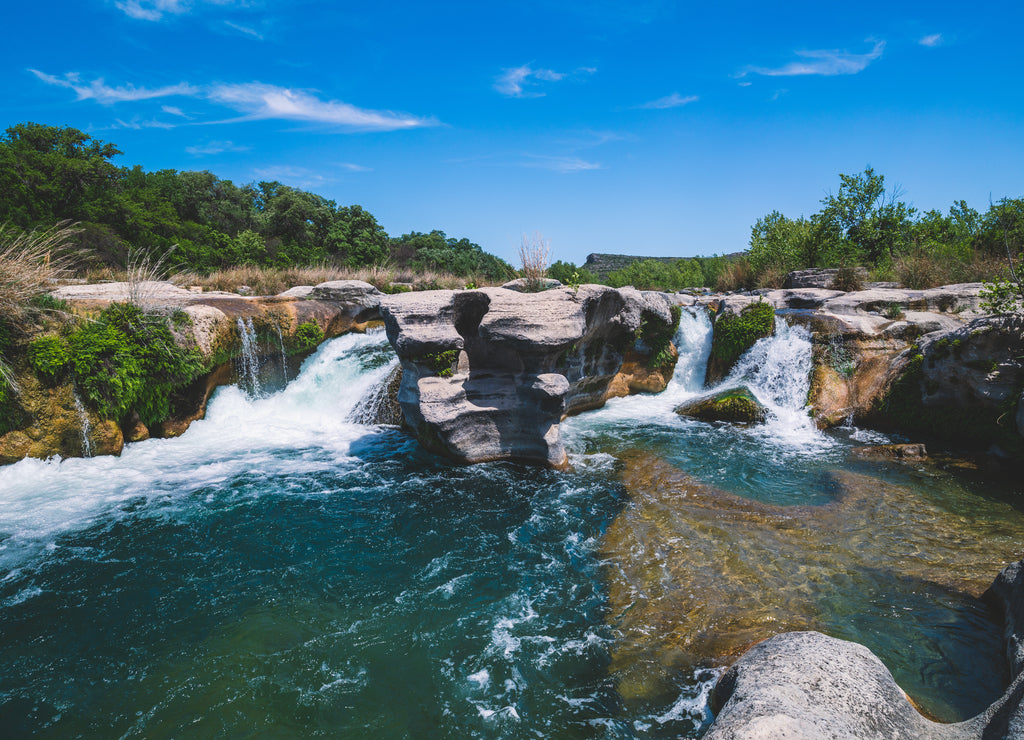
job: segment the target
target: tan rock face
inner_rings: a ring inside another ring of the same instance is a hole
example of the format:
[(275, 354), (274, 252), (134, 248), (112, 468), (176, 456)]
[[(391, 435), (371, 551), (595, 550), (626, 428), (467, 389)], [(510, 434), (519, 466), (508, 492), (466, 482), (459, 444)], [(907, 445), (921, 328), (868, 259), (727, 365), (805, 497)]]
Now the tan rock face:
[(48, 458), (57, 455), (64, 457), (81, 457), (87, 449), (94, 455), (120, 454), (125, 440), (116, 422), (103, 420), (84, 407), (80, 410), (75, 401), (73, 388), (69, 382), (54, 386), (43, 384), (33, 373), (22, 371), (17, 377), (21, 392), (18, 396), (18, 403), (31, 420), (29, 426), (0, 436), (0, 464), (13, 463), (25, 457)]

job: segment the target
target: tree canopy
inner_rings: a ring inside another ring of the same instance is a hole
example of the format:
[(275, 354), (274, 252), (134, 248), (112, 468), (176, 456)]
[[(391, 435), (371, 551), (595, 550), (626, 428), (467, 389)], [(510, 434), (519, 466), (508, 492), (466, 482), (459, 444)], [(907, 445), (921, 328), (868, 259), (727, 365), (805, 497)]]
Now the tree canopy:
[(74, 128), (25, 123), (9, 127), (0, 139), (0, 221), (26, 230), (49, 227), (63, 220), (78, 222), (81, 232), (78, 240), (96, 262), (114, 266), (125, 265), (131, 252), (158, 258), (174, 247), (173, 261), (185, 269), (203, 272), (239, 264), (281, 267), (329, 263), (353, 268), (396, 261), (401, 267), (426, 267), (468, 276), (505, 277), (512, 268), (467, 239), (453, 239), (438, 231), (391, 238), (370, 212), (358, 205), (341, 206), (322, 196), (274, 181), (237, 185), (210, 172), (166, 170), (148, 172), (139, 166), (119, 167), (111, 161), (123, 152)]

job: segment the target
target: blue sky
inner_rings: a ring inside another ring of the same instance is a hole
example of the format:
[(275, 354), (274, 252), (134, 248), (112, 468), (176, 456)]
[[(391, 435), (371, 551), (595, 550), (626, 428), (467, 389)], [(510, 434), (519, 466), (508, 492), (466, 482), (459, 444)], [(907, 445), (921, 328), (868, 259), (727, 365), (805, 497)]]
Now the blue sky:
[(5, 7), (0, 128), (26, 121), (74, 126), (123, 150), (119, 163), (154, 169), (206, 169), (239, 183), (274, 179), (369, 209), (390, 234), (441, 229), (513, 261), (522, 235), (540, 232), (549, 240), (553, 258), (581, 263), (590, 251), (685, 257), (745, 249), (754, 220), (775, 209), (793, 217), (814, 212), (841, 172), (857, 173), (870, 164), (920, 209), (944, 209), (961, 197), (982, 211), (992, 198), (1024, 196), (1024, 3), (999, 1), (982, 3), (816, 2), (621, 3), (608, 0), (342, 3), (307, 0), (44, 0)]

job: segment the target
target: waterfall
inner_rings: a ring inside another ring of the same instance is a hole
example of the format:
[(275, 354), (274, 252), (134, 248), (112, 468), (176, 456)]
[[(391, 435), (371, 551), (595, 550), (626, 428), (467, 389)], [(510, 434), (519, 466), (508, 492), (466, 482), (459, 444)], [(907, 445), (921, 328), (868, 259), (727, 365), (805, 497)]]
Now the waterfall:
[(776, 317), (775, 334), (759, 340), (740, 359), (719, 387), (745, 384), (769, 412), (769, 422), (758, 429), (760, 434), (775, 441), (809, 450), (832, 446), (829, 439), (819, 431), (807, 411), (807, 405), (812, 367), (812, 346), (810, 333), (805, 327), (788, 325), (783, 319)]
[(402, 424), (403, 418), (401, 410), (398, 406), (397, 399), (398, 387), (401, 381), (401, 367), (396, 357), (387, 367), (387, 371), (381, 378), (355, 406), (349, 416), (350, 421), (358, 424), (373, 425), (379, 424), (398, 425)]
[(260, 396), (258, 345), (252, 317), (244, 319), (239, 316), (237, 323), (241, 345), (242, 353), (238, 361), (239, 368), (240, 383), (245, 385), (250, 396), (255, 398)]
[(91, 426), (88, 415), (80, 398), (77, 391), (73, 391), (73, 400), (79, 417), (81, 429), (82, 451), (83, 458), (91, 458), (93, 455), (93, 446), (90, 438)]
[(283, 336), (280, 325), (275, 322), (274, 325), (278, 338), (281, 358), (283, 384), (286, 385), (289, 379), (288, 377), (287, 358), (283, 338)]

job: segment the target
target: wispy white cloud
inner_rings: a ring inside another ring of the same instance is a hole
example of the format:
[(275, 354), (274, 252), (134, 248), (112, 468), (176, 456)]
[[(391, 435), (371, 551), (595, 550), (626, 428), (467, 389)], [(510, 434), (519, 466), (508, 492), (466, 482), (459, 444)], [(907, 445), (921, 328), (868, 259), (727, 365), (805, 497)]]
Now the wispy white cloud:
[(770, 100), (775, 102), (785, 95), (788, 94), (789, 90), (784, 88), (775, 90)]
[(252, 82), (254, 83), (217, 85), (209, 89), (205, 96), (211, 101), (233, 109), (243, 114), (245, 120), (274, 119), (293, 120), (328, 124), (363, 130), (377, 130), (382, 131), (414, 128), (437, 125), (436, 121), (388, 111), (365, 110), (341, 101), (324, 101), (305, 91)]
[(224, 21), (225, 25), (241, 33), (252, 37), (258, 40), (264, 40), (264, 36), (254, 29), (249, 27), (240, 25), (230, 21)]
[(370, 172), (374, 169), (353, 163), (336, 163), (336, 166), (342, 169), (346, 170), (350, 172)]
[(754, 84), (749, 81), (741, 81), (737, 84), (741, 87), (748, 87)]
[(535, 88), (537, 82), (556, 82), (571, 76), (576, 78), (595, 73), (597, 68), (589, 67), (580, 67), (570, 73), (557, 72), (549, 69), (534, 69), (527, 64), (522, 66), (505, 69), (494, 83), (494, 89), (505, 96), (522, 98), (531, 97), (541, 97), (547, 94)]
[(182, 0), (125, 0), (114, 3), (116, 7), (134, 19), (154, 21), (160, 20), (165, 13), (176, 14), (186, 12), (188, 4)]
[(748, 74), (756, 74), (766, 76), (795, 76), (812, 75), (831, 76), (855, 74), (861, 72), (873, 61), (881, 57), (885, 47), (885, 41), (877, 41), (871, 51), (863, 54), (855, 54), (842, 50), (828, 50), (796, 51), (797, 56), (803, 57), (801, 61), (795, 61), (778, 68), (748, 66), (736, 76), (742, 77)]
[(78, 100), (92, 99), (102, 104), (109, 104), (127, 101), (135, 101), (179, 95), (193, 96), (198, 94), (199, 90), (185, 83), (157, 88), (138, 88), (130, 84), (120, 87), (112, 87), (105, 84), (103, 78), (98, 78), (87, 83), (81, 81), (79, 74), (71, 72), (59, 78), (34, 69), (29, 69), (29, 71), (42, 81), (48, 84), (70, 89), (75, 92)]
[(667, 109), (684, 106), (699, 100), (699, 96), (694, 95), (682, 96), (677, 92), (673, 92), (672, 94), (637, 106), (640, 109)]
[(144, 119), (137, 116), (127, 121), (120, 119), (115, 119), (115, 125), (111, 128), (123, 128), (137, 130), (148, 128), (170, 129), (175, 128), (175, 124), (154, 119)]
[(249, 151), (251, 147), (238, 145), (230, 141), (210, 141), (206, 143), (187, 147), (186, 146), (185, 151), (190, 154), (198, 156), (207, 155), (213, 155), (228, 152), (242, 152)]
[(521, 162), (521, 166), (546, 169), (565, 174), (593, 170), (604, 169), (600, 163), (583, 160), (582, 158), (571, 156), (555, 156), (528, 155), (526, 159)]
[[(356, 130), (388, 131), (439, 125), (436, 120), (387, 111), (368, 110), (339, 101), (321, 99), (308, 91), (265, 84), (257, 82), (238, 84), (220, 84), (209, 86), (195, 86), (185, 83), (157, 88), (140, 88), (129, 84), (121, 87), (110, 87), (100, 77), (90, 82), (83, 82), (77, 73), (68, 73), (60, 77), (29, 69), (37, 78), (48, 84), (73, 90), (79, 100), (94, 100), (104, 105), (173, 96), (184, 96), (206, 100), (233, 110), (242, 116), (233, 120), (290, 120), (324, 124)], [(173, 106), (163, 106), (163, 110), (169, 114), (188, 118), (181, 109)]]
[(322, 174), (306, 168), (293, 166), (281, 165), (255, 169), (254, 174), (262, 180), (273, 181), (280, 181), (298, 188), (309, 189), (335, 181), (333, 179)]
[(180, 15), (191, 12), (196, 5), (210, 4), (215, 5), (238, 5), (243, 6), (247, 3), (236, 0), (118, 0), (114, 5), (130, 17), (140, 20), (155, 21), (162, 20), (165, 15)]
[(923, 46), (928, 47), (936, 47), (942, 45), (943, 41), (943, 36), (940, 32), (935, 34), (927, 35), (919, 39), (918, 43)]

